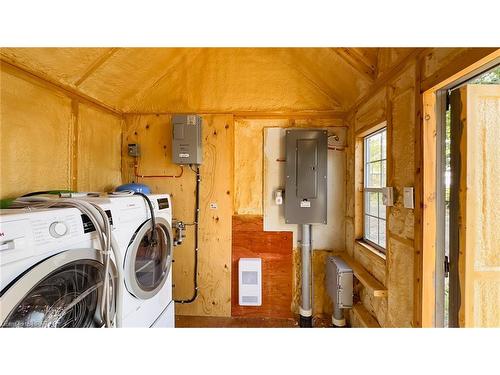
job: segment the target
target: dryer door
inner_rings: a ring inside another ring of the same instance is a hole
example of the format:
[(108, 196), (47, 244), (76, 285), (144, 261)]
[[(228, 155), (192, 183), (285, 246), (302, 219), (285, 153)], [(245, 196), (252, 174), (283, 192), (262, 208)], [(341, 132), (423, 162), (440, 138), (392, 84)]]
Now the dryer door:
[(151, 220), (147, 220), (138, 230), (133, 237), (126, 252), (124, 268), (125, 281), (128, 291), (138, 298), (143, 299), (148, 299), (156, 295), (166, 282), (171, 267), (172, 259), (173, 239), (171, 227), (167, 220), (161, 217), (155, 217), (156, 225), (156, 243), (152, 244), (150, 240), (151, 234)]
[(99, 309), (104, 276), (104, 268), (97, 250), (93, 249), (72, 249), (55, 255), (44, 260), (22, 274), (2, 291), (0, 298), (0, 326), (5, 327), (90, 327), (101, 326)]

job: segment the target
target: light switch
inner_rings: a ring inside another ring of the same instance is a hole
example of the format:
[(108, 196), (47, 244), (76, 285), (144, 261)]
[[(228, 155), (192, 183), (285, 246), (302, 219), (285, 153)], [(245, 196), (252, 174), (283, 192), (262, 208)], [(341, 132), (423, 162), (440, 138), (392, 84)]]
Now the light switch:
[(414, 209), (414, 188), (412, 187), (404, 187), (404, 207), (410, 209)]

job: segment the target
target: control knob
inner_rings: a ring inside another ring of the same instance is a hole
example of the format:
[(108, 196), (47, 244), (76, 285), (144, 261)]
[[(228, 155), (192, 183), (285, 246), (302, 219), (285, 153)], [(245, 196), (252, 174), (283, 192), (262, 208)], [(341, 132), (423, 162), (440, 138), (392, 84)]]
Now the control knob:
[(49, 232), (52, 237), (57, 238), (64, 236), (67, 232), (68, 228), (66, 224), (62, 222), (54, 222), (50, 225), (49, 230)]

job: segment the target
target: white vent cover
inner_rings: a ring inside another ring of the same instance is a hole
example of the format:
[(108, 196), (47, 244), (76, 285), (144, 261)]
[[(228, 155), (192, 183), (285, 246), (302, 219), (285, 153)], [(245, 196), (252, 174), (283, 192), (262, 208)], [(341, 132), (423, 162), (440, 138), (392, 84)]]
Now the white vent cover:
[(244, 306), (262, 306), (262, 275), (261, 258), (240, 258), (238, 263), (239, 283), (239, 305)]

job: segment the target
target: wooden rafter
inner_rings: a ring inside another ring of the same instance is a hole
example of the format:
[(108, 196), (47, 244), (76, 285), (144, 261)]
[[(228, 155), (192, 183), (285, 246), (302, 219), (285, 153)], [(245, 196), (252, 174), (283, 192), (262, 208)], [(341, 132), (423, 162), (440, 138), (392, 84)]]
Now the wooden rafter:
[(358, 72), (364, 78), (371, 82), (373, 82), (376, 78), (376, 65), (370, 63), (366, 57), (359, 53), (355, 49), (345, 48), (330, 48), (335, 53)]
[(0, 55), (0, 61), (3, 69), (4, 69), (10, 73), (22, 78), (37, 82), (42, 85), (63, 93), (70, 98), (75, 99), (80, 102), (96, 106), (113, 114), (121, 116), (122, 112), (121, 110), (105, 103), (82, 92), (72, 86), (62, 83), (44, 73), (35, 71), (25, 66), (20, 65), (4, 55)]
[(77, 87), (81, 85), (84, 81), (100, 67), (112, 56), (118, 51), (118, 48), (109, 48), (97, 59), (90, 65), (84, 73), (74, 84)]
[(336, 106), (340, 107), (342, 110), (344, 109), (343, 100), (334, 93), (329, 89), (324, 87), (320, 84), (319, 80), (314, 77), (307, 71), (300, 67), (297, 62), (301, 60), (295, 58), (294, 63), (290, 63), (287, 59), (282, 59), (282, 62), (289, 67), (293, 69), (309, 82), (315, 88), (332, 102)]

